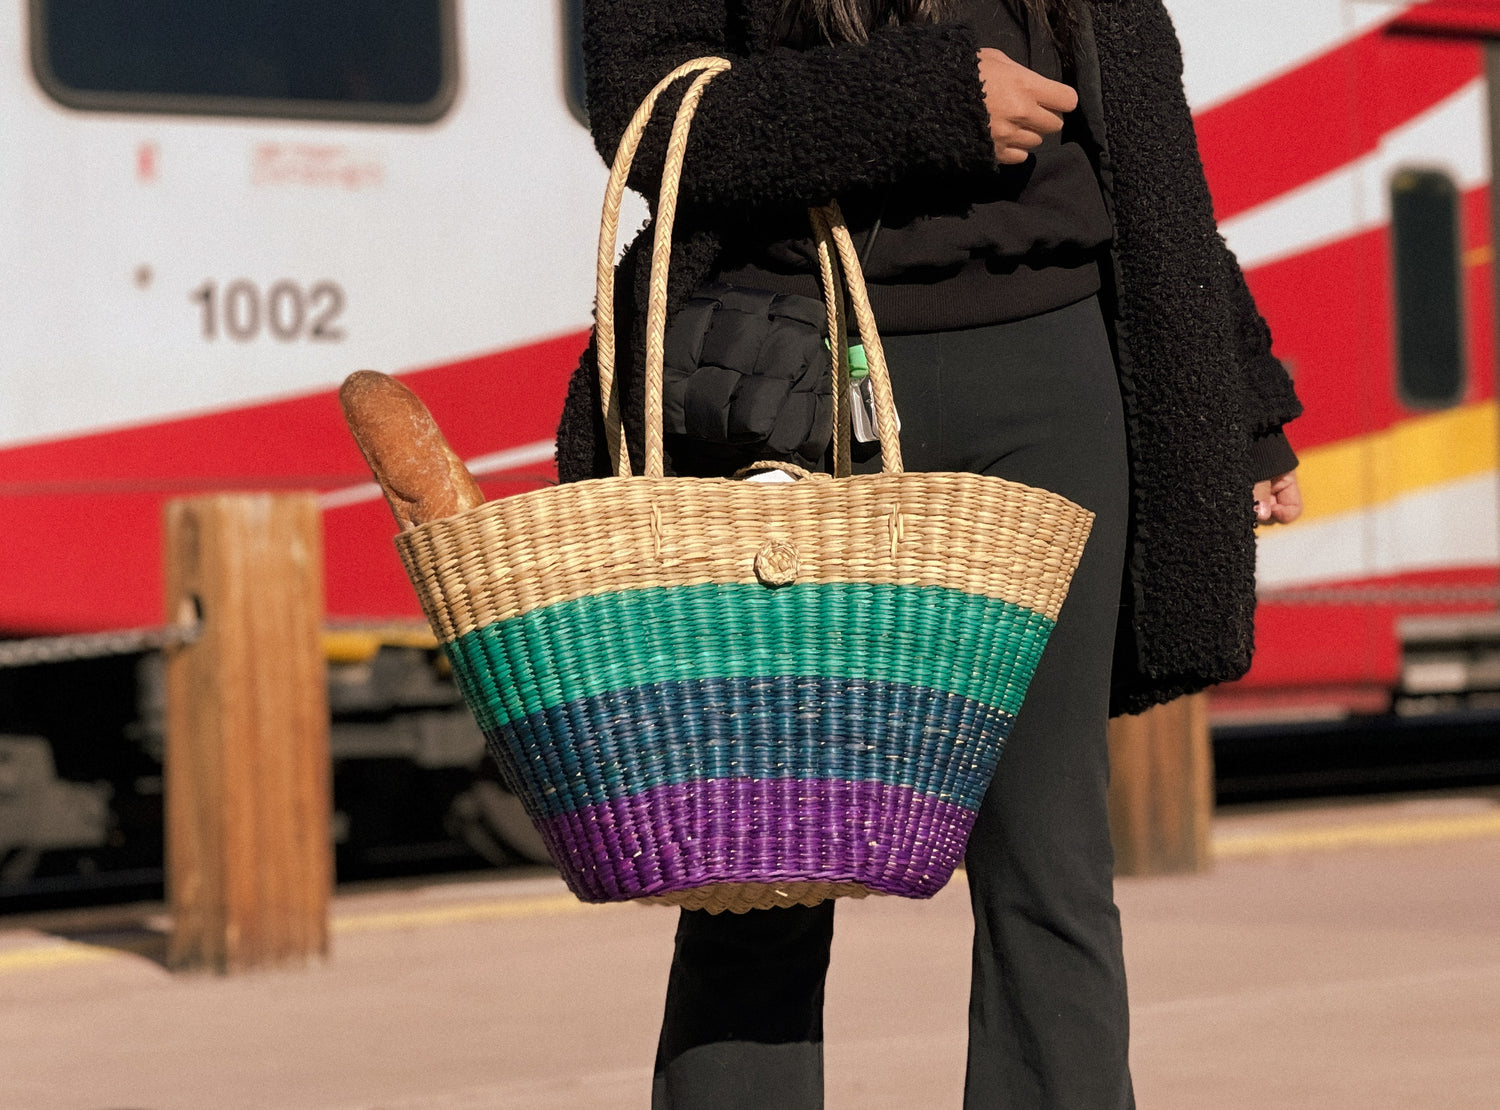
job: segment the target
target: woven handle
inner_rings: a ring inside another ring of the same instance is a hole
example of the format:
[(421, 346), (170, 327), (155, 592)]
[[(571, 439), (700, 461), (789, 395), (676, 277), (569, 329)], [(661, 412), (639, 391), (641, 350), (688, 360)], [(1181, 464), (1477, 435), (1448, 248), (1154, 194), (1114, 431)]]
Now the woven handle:
[[(830, 320), (836, 322), (837, 330), (831, 327), (832, 345), (838, 359), (835, 377), (835, 476), (849, 474), (849, 417), (845, 409), (849, 397), (848, 335), (839, 280), (846, 282), (867, 361), (876, 418), (876, 429), (881, 448), (883, 474), (899, 474), (904, 472), (893, 392), (883, 350), (857, 252), (837, 201), (832, 201), (827, 205), (809, 210), (824, 275), (825, 298), (830, 302)], [(836, 253), (838, 266), (833, 259), (824, 257)]]
[[(663, 391), (667, 288), (672, 232), (690, 124), (709, 81), (732, 66), (725, 58), (707, 57), (685, 62), (657, 83), (634, 114), (622, 136), (607, 185), (600, 228), (596, 278), (596, 354), (606, 438), (618, 477), (632, 474), (615, 371), (614, 257), (623, 194), (633, 161), (661, 94), (680, 78), (694, 76), (677, 110), (668, 143), (656, 212), (648, 298), (645, 381), (645, 476), (660, 477), (664, 474), (663, 425)], [(835, 476), (850, 473), (848, 332), (843, 307), (846, 281), (868, 362), (884, 473), (901, 473), (903, 469), (888, 371), (856, 251), (836, 201), (809, 212), (817, 242), (834, 360)]]

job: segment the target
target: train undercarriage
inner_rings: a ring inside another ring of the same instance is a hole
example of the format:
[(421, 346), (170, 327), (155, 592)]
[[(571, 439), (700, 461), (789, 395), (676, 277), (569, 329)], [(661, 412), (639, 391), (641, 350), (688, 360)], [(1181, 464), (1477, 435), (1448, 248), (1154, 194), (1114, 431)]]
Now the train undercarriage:
[[(0, 911), (107, 897), (158, 897), (163, 881), (163, 761), (166, 743), (163, 655), (152, 651), (0, 670)], [(515, 796), (505, 788), (438, 652), (418, 642), (379, 643), (362, 634), (336, 633), (329, 637), (329, 708), (334, 800), (331, 835), (339, 879), (375, 878), (423, 871), (546, 863), (546, 851)]]

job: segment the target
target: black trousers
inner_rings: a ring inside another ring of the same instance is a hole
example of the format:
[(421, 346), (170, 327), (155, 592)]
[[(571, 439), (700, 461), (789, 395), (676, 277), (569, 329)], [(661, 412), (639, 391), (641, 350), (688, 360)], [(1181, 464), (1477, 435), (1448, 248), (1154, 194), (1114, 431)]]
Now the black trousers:
[[(961, 331), (890, 337), (885, 344), (900, 416), (906, 469), (995, 474), (1062, 493), (1098, 514), (1078, 571), (973, 828), (965, 863), (975, 922), (965, 1106), (968, 1110), (1127, 1110), (1134, 1105), (1127, 1062), (1128, 1011), (1106, 803), (1108, 685), (1122, 571), (1129, 477), (1118, 383), (1098, 302), (1092, 299), (1024, 321)], [(832, 938), (834, 902), (814, 907), (765, 910), (739, 915), (682, 912), (656, 1066), (653, 1104), (659, 1110), (791, 1110), (822, 1106), (822, 1000)]]

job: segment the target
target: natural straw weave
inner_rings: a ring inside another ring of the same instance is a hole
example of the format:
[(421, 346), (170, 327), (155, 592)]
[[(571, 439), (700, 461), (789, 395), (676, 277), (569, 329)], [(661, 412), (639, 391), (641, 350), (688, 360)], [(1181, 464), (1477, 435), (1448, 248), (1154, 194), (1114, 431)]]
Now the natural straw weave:
[[(926, 898), (943, 886), (962, 856), (970, 826), (1077, 564), (1093, 515), (1056, 495), (989, 476), (902, 472), (889, 379), (851, 239), (835, 206), (813, 211), (836, 351), (846, 351), (845, 282), (870, 364), (885, 470), (879, 475), (848, 475), (847, 364), (835, 366), (839, 419), (834, 472), (790, 483), (663, 477), (661, 386), (666, 277), (677, 185), (689, 122), (705, 86), (729, 62), (702, 58), (670, 73), (643, 104), (621, 144), (607, 192), (599, 255), (597, 349), (606, 422), (617, 475), (515, 496), (403, 533), (397, 541), (404, 563), (505, 777), (521, 797), (571, 888), (584, 900), (656, 899), (713, 911), (800, 904), (876, 892)], [(648, 322), (645, 475), (631, 476), (614, 377), (613, 254), (619, 202), (635, 149), (659, 94), (685, 75), (693, 77), (674, 124), (658, 209)]]

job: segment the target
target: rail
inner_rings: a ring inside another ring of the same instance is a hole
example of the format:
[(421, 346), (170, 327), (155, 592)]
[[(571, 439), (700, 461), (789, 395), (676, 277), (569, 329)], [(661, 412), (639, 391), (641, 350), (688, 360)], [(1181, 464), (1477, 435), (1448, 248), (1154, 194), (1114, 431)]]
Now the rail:
[(202, 633), (201, 622), (195, 619), (178, 624), (119, 630), (109, 632), (0, 640), (0, 669), (16, 668), (132, 655), (186, 646), (196, 642)]

